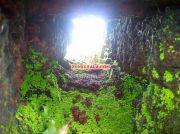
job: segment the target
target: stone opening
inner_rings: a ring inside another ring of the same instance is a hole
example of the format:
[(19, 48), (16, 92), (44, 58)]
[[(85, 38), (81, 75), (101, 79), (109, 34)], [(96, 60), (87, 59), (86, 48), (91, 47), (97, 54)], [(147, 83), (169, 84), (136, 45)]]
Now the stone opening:
[(69, 45), (67, 48), (65, 59), (72, 60), (77, 62), (94, 63), (102, 62), (101, 55), (102, 49), (105, 44), (106, 32), (106, 24), (105, 19), (102, 18), (102, 17), (91, 15), (85, 15), (87, 16), (82, 16), (75, 18), (72, 20), (73, 26), (71, 36), (71, 40)]

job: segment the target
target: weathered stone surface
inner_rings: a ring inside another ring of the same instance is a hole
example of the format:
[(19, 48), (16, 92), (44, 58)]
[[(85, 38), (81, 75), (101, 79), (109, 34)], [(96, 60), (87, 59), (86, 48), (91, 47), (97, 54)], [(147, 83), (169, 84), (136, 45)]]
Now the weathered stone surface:
[(69, 15), (69, 14), (73, 15), (77, 15), (83, 13), (94, 12), (92, 13), (102, 14), (110, 17), (121, 16), (119, 15), (128, 16), (140, 16), (144, 15), (144, 12), (149, 12), (149, 10), (152, 10), (158, 6), (162, 6), (161, 7), (169, 5), (176, 5), (178, 2), (170, 0), (110, 0), (93, 0), (89, 1), (85, 0), (59, 0), (55, 0), (47, 1), (49, 0), (40, 1), (32, 0), (28, 0), (28, 5), (29, 5), (28, 9), (30, 13), (35, 14), (38, 12), (41, 13), (48, 15), (55, 15), (59, 14), (64, 15)]
[(102, 70), (96, 71), (98, 70), (91, 70), (93, 71), (88, 71), (81, 73), (77, 72), (77, 73), (72, 71), (68, 72), (69, 78), (68, 83), (62, 87), (66, 90), (77, 89), (78, 89), (94, 91), (96, 91), (101, 87), (105, 85), (106, 73), (101, 71)]
[[(107, 47), (111, 49), (111, 52), (109, 52), (109, 58), (111, 58), (118, 61), (120, 65), (122, 71), (124, 71), (133, 75), (139, 76), (143, 76), (142, 72), (143, 68), (146, 70), (145, 74), (147, 79), (170, 88), (175, 91), (179, 89), (178, 85), (179, 81), (175, 79), (175, 75), (180, 68), (180, 54), (179, 41), (175, 38), (179, 38), (180, 31), (178, 30), (179, 26), (179, 17), (180, 11), (175, 8), (170, 8), (168, 7), (160, 12), (156, 12), (155, 15), (146, 15), (148, 16), (133, 18), (135, 17), (122, 17), (109, 23)], [(164, 75), (165, 71), (173, 72), (172, 73), (173, 78), (174, 76), (174, 80), (170, 82), (166, 82), (164, 79)], [(153, 78), (152, 71), (154, 67), (156, 69), (159, 76), (159, 78)]]
[(170, 68), (180, 68), (180, 57), (179, 59), (180, 55), (180, 51), (175, 50), (177, 51), (176, 52), (172, 54), (171, 53), (166, 55), (166, 58), (163, 64), (165, 65), (163, 66), (166, 66)]
[[(0, 126), (5, 126), (8, 125), (10, 120), (14, 120), (14, 114), (16, 107), (17, 101), (18, 103), (19, 93), (18, 88), (19, 88), (22, 82), (23, 76), (24, 75), (22, 63), (22, 56), (24, 56), (26, 48), (24, 41), (25, 20), (24, 15), (24, 10), (23, 5), (20, 1), (16, 2), (12, 2), (11, 0), (5, 1), (1, 0), (0, 3), (1, 12), (0, 13), (0, 25), (1, 29), (0, 34)], [(2, 127), (0, 127), (0, 133), (4, 133)]]
[[(0, 125), (5, 125), (7, 124), (11, 114), (12, 114), (14, 109), (15, 109), (16, 104), (15, 95), (15, 80), (14, 76), (15, 72), (15, 63), (14, 58), (10, 49), (9, 44), (10, 43), (9, 38), (9, 25), (7, 19), (4, 17), (0, 26), (1, 27), (3, 27), (2, 31), (0, 34)], [(2, 133), (1, 127), (0, 129), (0, 133)], [(2, 15), (1, 13), (0, 15)]]

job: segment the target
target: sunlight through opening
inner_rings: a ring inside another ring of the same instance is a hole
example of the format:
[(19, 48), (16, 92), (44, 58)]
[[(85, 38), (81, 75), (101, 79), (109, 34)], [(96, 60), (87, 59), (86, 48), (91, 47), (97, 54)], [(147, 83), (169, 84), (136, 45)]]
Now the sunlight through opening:
[(105, 44), (106, 30), (106, 24), (104, 19), (99, 17), (93, 16), (85, 16), (87, 17), (82, 17), (76, 18), (72, 20), (73, 24), (72, 38), (70, 43), (67, 49), (67, 53), (65, 57), (66, 59), (70, 60), (74, 60), (78, 62), (87, 62), (85, 63), (92, 62), (93, 57), (100, 57), (103, 45)]

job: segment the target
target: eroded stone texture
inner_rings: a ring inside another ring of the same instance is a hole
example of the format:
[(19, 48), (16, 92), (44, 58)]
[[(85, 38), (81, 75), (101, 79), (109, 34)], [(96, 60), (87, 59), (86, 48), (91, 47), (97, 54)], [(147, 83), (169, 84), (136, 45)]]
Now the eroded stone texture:
[(51, 14), (41, 11), (41, 8), (35, 8), (34, 5), (29, 4), (28, 6), (30, 10), (26, 13), (28, 14), (27, 19), (27, 32), (26, 30), (27, 36), (27, 40), (28, 46), (32, 46), (38, 50), (41, 51), (47, 56), (51, 59), (53, 59), (55, 58), (59, 60), (60, 58), (61, 60), (64, 58), (69, 37), (69, 33), (68, 29), (69, 25), (68, 26), (69, 19), (65, 18), (67, 17), (62, 17), (57, 14)]
[[(178, 72), (180, 68), (179, 51), (179, 43), (178, 39), (180, 34), (179, 18), (180, 11), (175, 7), (168, 7), (156, 12), (152, 15), (148, 14), (146, 16), (136, 17), (120, 17), (119, 19), (111, 21), (109, 24), (107, 44), (107, 48), (104, 49), (110, 54), (105, 58), (111, 58), (118, 61), (120, 65), (122, 71), (124, 71), (133, 75), (144, 77), (150, 81), (152, 81), (164, 86), (172, 89), (175, 91), (177, 91), (179, 87), (179, 74)], [(168, 76), (164, 76), (166, 71), (172, 73)], [(165, 80), (165, 77), (173, 77), (172, 80)], [(157, 75), (157, 78), (156, 78), (152, 75)]]
[(105, 71), (99, 70), (91, 70), (93, 71), (88, 71), (84, 72), (81, 74), (77, 72), (70, 71), (66, 74), (69, 76), (69, 81), (68, 79), (67, 85), (66, 83), (63, 87), (63, 89), (68, 90), (78, 89), (81, 90), (81, 89), (85, 90), (94, 91), (92, 92), (96, 91), (101, 88), (101, 87), (106, 85), (105, 81), (107, 78)]
[(15, 111), (19, 96), (19, 92), (18, 89), (22, 83), (23, 75), (22, 57), (25, 52), (24, 34), (25, 26), (24, 10), (23, 5), (20, 1), (16, 2), (12, 2), (11, 0), (4, 1), (2, 0), (0, 3), (1, 12), (0, 13), (0, 66), (0, 127), (0, 133), (4, 133), (2, 125), (3, 126), (9, 125), (10, 121), (15, 119), (14, 116)]
[[(14, 76), (15, 68), (15, 63), (14, 58), (10, 49), (9, 44), (9, 26), (8, 21), (4, 16), (2, 20), (2, 22), (0, 26), (3, 27), (3, 28), (0, 34), (0, 125), (6, 125), (7, 122), (8, 124), (8, 119), (13, 111), (15, 107), (13, 97), (14, 99), (15, 91), (15, 80)], [(2, 130), (0, 128), (0, 134)], [(2, 13), (1, 16), (2, 18)]]
[(134, 75), (139, 75), (140, 73), (141, 68), (146, 65), (146, 59), (147, 51), (151, 45), (153, 40), (151, 40), (153, 33), (153, 27), (155, 28), (159, 25), (157, 24), (153, 24), (153, 19), (157, 19), (152, 16), (134, 17), (129, 17), (121, 16), (123, 17), (119, 17), (119, 19), (111, 21), (108, 25), (107, 47), (109, 47), (109, 54), (108, 58), (113, 58), (111, 59), (116, 60), (120, 63), (121, 71), (126, 71), (124, 72), (130, 73)]

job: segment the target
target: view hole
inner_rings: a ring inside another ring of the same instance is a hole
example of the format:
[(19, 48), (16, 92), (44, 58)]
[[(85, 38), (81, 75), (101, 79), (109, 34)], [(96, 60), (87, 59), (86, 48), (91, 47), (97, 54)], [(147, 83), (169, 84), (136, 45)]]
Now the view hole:
[(73, 24), (72, 37), (71, 42), (68, 47), (67, 49), (67, 53), (65, 57), (66, 59), (71, 60), (78, 62), (93, 63), (101, 62), (101, 54), (102, 48), (105, 43), (106, 33), (106, 24), (104, 19), (100, 17), (92, 16), (85, 16), (87, 17), (82, 17), (76, 18), (72, 20)]

